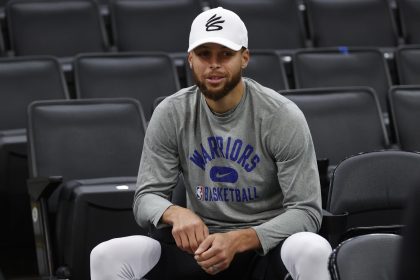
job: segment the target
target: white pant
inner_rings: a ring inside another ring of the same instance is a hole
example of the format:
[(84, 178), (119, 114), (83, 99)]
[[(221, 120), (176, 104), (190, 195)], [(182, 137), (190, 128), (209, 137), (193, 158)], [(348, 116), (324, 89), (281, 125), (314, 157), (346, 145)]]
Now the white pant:
[[(109, 240), (98, 245), (92, 250), (90, 258), (91, 280), (114, 280), (118, 279), (139, 280), (151, 270), (157, 263), (160, 257), (161, 249), (159, 242), (146, 236), (131, 236), (127, 237), (119, 238)], [(308, 232), (301, 232), (292, 235), (284, 241), (281, 251), (281, 258), (286, 268), (294, 280), (329, 280), (330, 276), (328, 270), (328, 260), (332, 250), (330, 244), (322, 237), (316, 234)]]

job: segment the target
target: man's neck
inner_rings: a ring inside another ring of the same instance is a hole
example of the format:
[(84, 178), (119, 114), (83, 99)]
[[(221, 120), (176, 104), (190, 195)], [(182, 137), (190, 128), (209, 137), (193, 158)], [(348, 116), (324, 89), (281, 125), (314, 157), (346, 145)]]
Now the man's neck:
[(225, 96), (219, 100), (215, 101), (205, 97), (206, 102), (209, 107), (213, 112), (221, 114), (227, 112), (237, 106), (241, 100), (242, 97), (244, 93), (245, 87), (243, 79), (241, 79), (241, 81)]

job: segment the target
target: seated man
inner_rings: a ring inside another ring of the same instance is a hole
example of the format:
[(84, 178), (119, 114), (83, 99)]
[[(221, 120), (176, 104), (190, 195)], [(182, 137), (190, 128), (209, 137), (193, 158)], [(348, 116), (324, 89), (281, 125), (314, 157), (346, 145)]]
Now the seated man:
[[(158, 228), (171, 226), (174, 243), (168, 244), (143, 236), (136, 236), (114, 239), (98, 245), (91, 253), (91, 275), (93, 280), (136, 279), (143, 277), (152, 279), (283, 279), (288, 271), (295, 280), (329, 280), (327, 265), (331, 248), (328, 242), (317, 234), (321, 223), (321, 195), (315, 153), (310, 133), (304, 116), (294, 103), (272, 90), (241, 76), (250, 58), (247, 30), (239, 15), (219, 7), (205, 11), (196, 17), (191, 26), (188, 60), (197, 85), (183, 89), (167, 98), (156, 108), (146, 132), (134, 204), (134, 214), (138, 223), (146, 228), (151, 224)], [(184, 177), (187, 199), (187, 208), (172, 204), (169, 199), (181, 171)]]

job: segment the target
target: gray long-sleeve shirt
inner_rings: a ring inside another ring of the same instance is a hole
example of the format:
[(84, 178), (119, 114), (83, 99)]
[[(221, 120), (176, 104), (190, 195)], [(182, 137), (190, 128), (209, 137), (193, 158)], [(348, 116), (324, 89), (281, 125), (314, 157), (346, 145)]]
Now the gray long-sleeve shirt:
[(146, 227), (151, 223), (160, 228), (161, 215), (172, 204), (168, 198), (177, 181), (179, 172), (183, 172), (187, 196), (187, 207), (200, 216), (208, 227), (210, 232), (224, 232), (237, 229), (251, 227), (255, 229), (262, 245), (262, 251), (264, 255), (281, 241), (295, 232), (304, 231), (318, 231), (321, 221), (321, 199), (315, 152), (309, 130), (304, 116), (294, 103), (272, 90), (262, 86), (253, 80), (244, 78), (245, 92), (239, 104), (229, 112), (219, 115), (211, 111), (197, 86), (184, 89), (166, 98), (156, 109), (147, 128), (139, 171), (134, 207), (135, 218), (140, 225)]

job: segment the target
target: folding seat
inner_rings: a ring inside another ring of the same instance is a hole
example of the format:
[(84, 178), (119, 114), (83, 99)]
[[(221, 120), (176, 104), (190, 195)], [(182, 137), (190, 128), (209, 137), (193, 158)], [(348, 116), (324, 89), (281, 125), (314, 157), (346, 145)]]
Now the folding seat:
[(401, 26), (404, 40), (406, 44), (420, 44), (420, 32), (418, 26), (420, 26), (420, 2), (416, 0), (396, 0), (400, 12), (399, 17), (401, 22)]
[(170, 95), (180, 89), (179, 80), (173, 60), (167, 54), (161, 53), (127, 53), (125, 54), (88, 54), (78, 56), (75, 60), (75, 74), (76, 94), (78, 98), (93, 98), (130, 97), (139, 100), (143, 106), (147, 120), (149, 119), (153, 111), (153, 102), (157, 97)]
[(310, 31), (310, 37), (315, 47), (352, 46), (387, 47), (395, 47), (398, 43), (398, 38), (396, 24), (392, 14), (388, 0), (342, 0), (338, 1), (324, 0), (306, 0), (306, 4), (308, 17), (308, 23)]
[(28, 136), (30, 155), (30, 172), (31, 178), (28, 182), (28, 188), (31, 198), (33, 220), (39, 269), (41, 277), (49, 277), (54, 274), (62, 279), (89, 279), (89, 255), (92, 248), (101, 242), (112, 238), (136, 234), (145, 234), (146, 230), (141, 229), (135, 222), (132, 207), (136, 179), (142, 148), (146, 123), (140, 103), (135, 99), (96, 99), (57, 101), (42, 101), (32, 103), (28, 110)]
[(382, 233), (384, 234), (369, 234), (356, 237), (345, 241), (338, 246), (333, 252), (330, 257), (329, 264), (329, 268), (332, 280), (367, 280), (371, 279), (380, 280), (398, 280), (396, 276), (399, 252), (402, 242), (402, 237), (399, 235)]
[(108, 43), (97, 3), (93, 0), (59, 0), (55, 1), (39, 0), (12, 0), (6, 4), (6, 14), (11, 47), (15, 55), (53, 55), (59, 57), (71, 57), (79, 53), (86, 52), (100, 52), (108, 50)]
[(420, 45), (415, 46), (406, 46), (398, 48), (396, 52), (396, 59), (397, 69), (399, 80), (399, 84), (404, 85), (420, 85)]
[(321, 179), (322, 195), (323, 206), (325, 207), (328, 195), (329, 179), (334, 168), (338, 163), (347, 157), (362, 152), (384, 149), (389, 146), (389, 140), (387, 132), (381, 116), (381, 111), (376, 97), (373, 91), (369, 88), (350, 87), (348, 88), (324, 88), (312, 89), (292, 90), (281, 92), (301, 109), (307, 120), (311, 133), (316, 152)]
[(249, 36), (249, 49), (274, 49), (291, 50), (306, 47), (306, 32), (302, 14), (300, 10), (298, 1), (292, 0), (284, 0), (280, 1), (276, 0), (249, 0), (245, 1), (241, 0), (215, 0), (213, 6), (220, 6), (233, 11), (238, 14), (245, 23), (247, 27)]
[(161, 51), (173, 53), (185, 53), (188, 48), (188, 40), (192, 20), (202, 11), (200, 0), (180, 0), (174, 1), (170, 0), (148, 1), (126, 0), (115, 0), (110, 3), (111, 20), (114, 40), (116, 48), (120, 51)]
[[(26, 129), (27, 125), (26, 114), (28, 104), (35, 100), (50, 99), (64, 99), (68, 98), (67, 88), (58, 61), (51, 57), (28, 57), (26, 58), (0, 58), (0, 201), (0, 218), (2, 222), (0, 236), (0, 258), (7, 266), (3, 267), (5, 275), (10, 275), (12, 269), (14, 273), (33, 273), (37, 268), (31, 266), (35, 258), (35, 251), (33, 245), (33, 234), (29, 204), (29, 198), (25, 182), (28, 177)], [(28, 264), (20, 268), (22, 261)]]
[(391, 109), (391, 114), (393, 122), (393, 127), (395, 131), (397, 143), (401, 149), (408, 151), (420, 151), (420, 131), (419, 127), (420, 111), (420, 85), (418, 86), (399, 86), (391, 88), (389, 96)]
[[(273, 50), (258, 50), (252, 51), (251, 49), (249, 63), (243, 72), (243, 76), (251, 78), (265, 86), (269, 87), (275, 90), (283, 90), (289, 88), (289, 84), (284, 65), (280, 54), (279, 54)], [(192, 73), (191, 69), (187, 66), (187, 85), (191, 86), (195, 84)]]
[(326, 49), (308, 50), (299, 51), (294, 54), (293, 61), (294, 73), (296, 88), (336, 87), (349, 86), (367, 86), (372, 88), (376, 93), (380, 103), (382, 110), (385, 114), (388, 110), (387, 101), (387, 96), (388, 90), (391, 85), (391, 79), (385, 59), (382, 53), (376, 49), (346, 48), (324, 48)]
[(358, 153), (388, 148), (389, 144), (389, 139), (381, 117), (381, 113), (375, 93), (370, 88), (364, 87), (347, 87), (343, 88), (320, 88), (293, 90), (280, 92), (294, 102), (303, 112), (307, 120), (310, 129), (314, 144), (317, 158), (325, 158), (329, 160), (329, 164), (334, 166), (347, 157)]
[(346, 159), (339, 164), (334, 171), (330, 187), (330, 191), (326, 210), (334, 216), (325, 218), (326, 224), (330, 218), (335, 227), (330, 227), (329, 236), (332, 243), (365, 233), (380, 232), (400, 232), (403, 221), (403, 213), (408, 196), (412, 189), (420, 187), (420, 153), (393, 150), (387, 150), (360, 154)]

